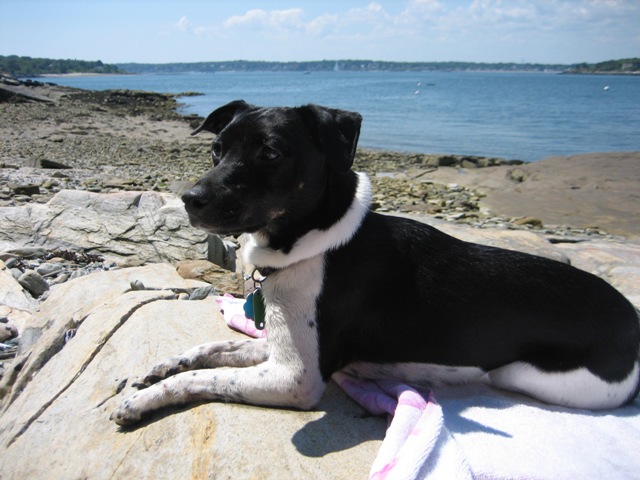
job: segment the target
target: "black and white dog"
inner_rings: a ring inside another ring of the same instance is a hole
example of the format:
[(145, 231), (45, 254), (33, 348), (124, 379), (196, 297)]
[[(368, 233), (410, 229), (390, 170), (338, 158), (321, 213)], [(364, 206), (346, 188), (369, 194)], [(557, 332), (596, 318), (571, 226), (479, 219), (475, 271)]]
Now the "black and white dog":
[(195, 132), (207, 131), (217, 135), (212, 147), (213, 167), (183, 198), (192, 224), (214, 234), (249, 232), (244, 254), (246, 260), (268, 274), (262, 286), (269, 339), (217, 342), (196, 347), (153, 368), (139, 383), (145, 388), (124, 401), (112, 417), (121, 426), (138, 422), (145, 413), (170, 405), (213, 400), (309, 409), (318, 403), (332, 374), (341, 369), (353, 375), (370, 379), (391, 378), (414, 384), (438, 385), (479, 381), (500, 388), (523, 393), (552, 404), (589, 409), (611, 409), (633, 400), (639, 389), (640, 322), (636, 309), (605, 281), (568, 265), (531, 255), (464, 242), (415, 221), (370, 212), (371, 187), (367, 176), (351, 171), (362, 118), (356, 113), (312, 105), (295, 108), (261, 108), (236, 100), (212, 112)]

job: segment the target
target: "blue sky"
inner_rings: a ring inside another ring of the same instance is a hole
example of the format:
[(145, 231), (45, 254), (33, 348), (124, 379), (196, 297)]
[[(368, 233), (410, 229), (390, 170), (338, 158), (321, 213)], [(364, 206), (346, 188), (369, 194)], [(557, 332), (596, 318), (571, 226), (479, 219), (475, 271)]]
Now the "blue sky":
[(640, 56), (640, 1), (636, 0), (334, 0), (289, 1), (285, 0), (246, 1), (188, 0), (0, 0), (0, 54), (104, 61), (108, 63), (136, 62), (155, 63), (232, 60), (236, 59), (290, 61), (333, 59), (366, 59), (396, 61), (450, 61), (560, 63), (596, 62), (610, 59)]

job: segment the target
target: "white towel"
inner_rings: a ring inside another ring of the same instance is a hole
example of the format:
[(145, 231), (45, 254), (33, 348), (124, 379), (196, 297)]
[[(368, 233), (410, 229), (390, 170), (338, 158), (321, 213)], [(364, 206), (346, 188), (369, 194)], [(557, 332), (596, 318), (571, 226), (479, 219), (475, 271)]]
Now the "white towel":
[(444, 425), (442, 410), (432, 395), (424, 395), (412, 388), (399, 382), (391, 381), (382, 381), (376, 382), (357, 379), (342, 372), (337, 372), (332, 377), (347, 393), (372, 414), (390, 414), (390, 423), (381, 447), (371, 469), (369, 479), (374, 480), (415, 480), (428, 478), (448, 480), (467, 479), (472, 478), (464, 456)]

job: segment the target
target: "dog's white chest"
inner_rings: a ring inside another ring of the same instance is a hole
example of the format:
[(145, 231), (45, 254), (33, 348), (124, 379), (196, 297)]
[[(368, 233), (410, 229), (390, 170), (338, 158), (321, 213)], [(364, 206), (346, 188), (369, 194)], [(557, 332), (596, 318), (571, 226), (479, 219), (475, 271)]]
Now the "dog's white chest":
[(319, 364), (319, 344), (317, 320), (317, 299), (321, 292), (324, 270), (323, 254), (299, 262), (268, 277), (262, 286), (266, 305), (266, 325), (270, 350), (270, 359), (277, 365), (286, 365), (288, 369), (293, 369), (303, 382), (313, 389), (324, 390), (324, 385), (321, 379)]

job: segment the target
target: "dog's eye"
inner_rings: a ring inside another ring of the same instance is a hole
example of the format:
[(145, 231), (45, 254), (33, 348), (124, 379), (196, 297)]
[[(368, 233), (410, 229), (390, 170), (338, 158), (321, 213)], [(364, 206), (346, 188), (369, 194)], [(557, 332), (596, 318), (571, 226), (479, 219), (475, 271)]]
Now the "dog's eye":
[(280, 152), (270, 147), (266, 146), (264, 146), (262, 150), (261, 155), (264, 160), (271, 161), (277, 160), (280, 156)]
[(220, 159), (222, 151), (222, 146), (219, 142), (215, 142), (212, 146), (212, 153), (211, 153), (214, 164)]

